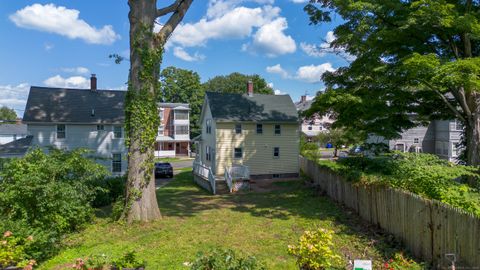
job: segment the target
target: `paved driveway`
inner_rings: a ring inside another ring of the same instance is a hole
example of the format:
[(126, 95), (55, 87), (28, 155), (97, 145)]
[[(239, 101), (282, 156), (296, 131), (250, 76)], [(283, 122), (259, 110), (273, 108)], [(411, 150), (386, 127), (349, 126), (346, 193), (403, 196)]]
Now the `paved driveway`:
[(185, 168), (190, 168), (192, 167), (193, 159), (189, 159), (191, 160), (181, 160), (183, 161), (170, 162), (173, 168), (174, 172), (174, 177), (170, 178), (156, 178), (155, 183), (156, 181), (156, 188), (158, 189), (164, 186), (175, 179), (175, 175), (178, 174), (180, 169)]

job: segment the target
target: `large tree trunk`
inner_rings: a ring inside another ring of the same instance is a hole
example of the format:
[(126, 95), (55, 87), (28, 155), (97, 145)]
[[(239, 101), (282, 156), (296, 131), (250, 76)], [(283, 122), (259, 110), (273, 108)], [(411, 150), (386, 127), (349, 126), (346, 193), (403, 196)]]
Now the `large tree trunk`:
[[(158, 97), (160, 68), (164, 45), (175, 28), (183, 18), (193, 0), (176, 0), (170, 5), (161, 9), (157, 9), (157, 0), (128, 0), (130, 8), (129, 16), (130, 26), (130, 62), (129, 83), (125, 106), (125, 111), (127, 134), (127, 139), (129, 151), (128, 160), (128, 175), (126, 191), (126, 202), (123, 217), (129, 223), (136, 220), (149, 221), (161, 218), (161, 214), (157, 203), (154, 173), (154, 145), (159, 123), (159, 116), (156, 101)], [(154, 25), (157, 18), (169, 13), (173, 13), (158, 34), (153, 32)]]
[(466, 126), (465, 134), (466, 138), (466, 156), (468, 165), (476, 166), (480, 165), (480, 112), (477, 108), (477, 111), (472, 113), (472, 115), (467, 119)]

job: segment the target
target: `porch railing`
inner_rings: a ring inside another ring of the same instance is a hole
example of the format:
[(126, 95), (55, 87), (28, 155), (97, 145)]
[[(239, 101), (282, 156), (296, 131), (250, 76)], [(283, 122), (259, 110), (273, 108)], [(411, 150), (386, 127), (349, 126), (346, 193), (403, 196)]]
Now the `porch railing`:
[(250, 178), (250, 172), (248, 166), (242, 165), (232, 165), (232, 167), (226, 169), (228, 170), (230, 175), (233, 180), (249, 180)]
[(232, 193), (233, 189), (233, 180), (228, 168), (225, 168), (224, 173), (225, 180), (230, 193)]
[(196, 160), (193, 163), (193, 173), (202, 178), (210, 183), (210, 186), (213, 194), (217, 193), (216, 192), (215, 179), (215, 177), (210, 167), (208, 167), (200, 162)]

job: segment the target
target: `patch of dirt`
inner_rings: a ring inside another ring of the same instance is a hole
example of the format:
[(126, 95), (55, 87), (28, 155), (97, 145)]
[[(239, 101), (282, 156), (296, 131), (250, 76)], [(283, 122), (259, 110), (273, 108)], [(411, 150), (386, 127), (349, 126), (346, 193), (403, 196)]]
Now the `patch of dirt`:
[(278, 191), (288, 189), (284, 186), (278, 185), (275, 184), (277, 183), (295, 181), (302, 181), (301, 179), (297, 178), (288, 178), (284, 179), (267, 179), (255, 180), (251, 180), (250, 185), (250, 191), (254, 192), (258, 192), (260, 193), (265, 192)]

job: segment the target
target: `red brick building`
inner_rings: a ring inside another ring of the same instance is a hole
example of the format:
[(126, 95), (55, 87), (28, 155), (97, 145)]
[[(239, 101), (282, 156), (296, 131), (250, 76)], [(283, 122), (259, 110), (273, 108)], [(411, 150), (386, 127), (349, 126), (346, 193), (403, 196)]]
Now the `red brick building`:
[(166, 157), (189, 156), (190, 152), (190, 135), (189, 112), (190, 111), (189, 104), (179, 103), (159, 103), (160, 113), (159, 117), (161, 121), (156, 140), (155, 149), (155, 157)]

